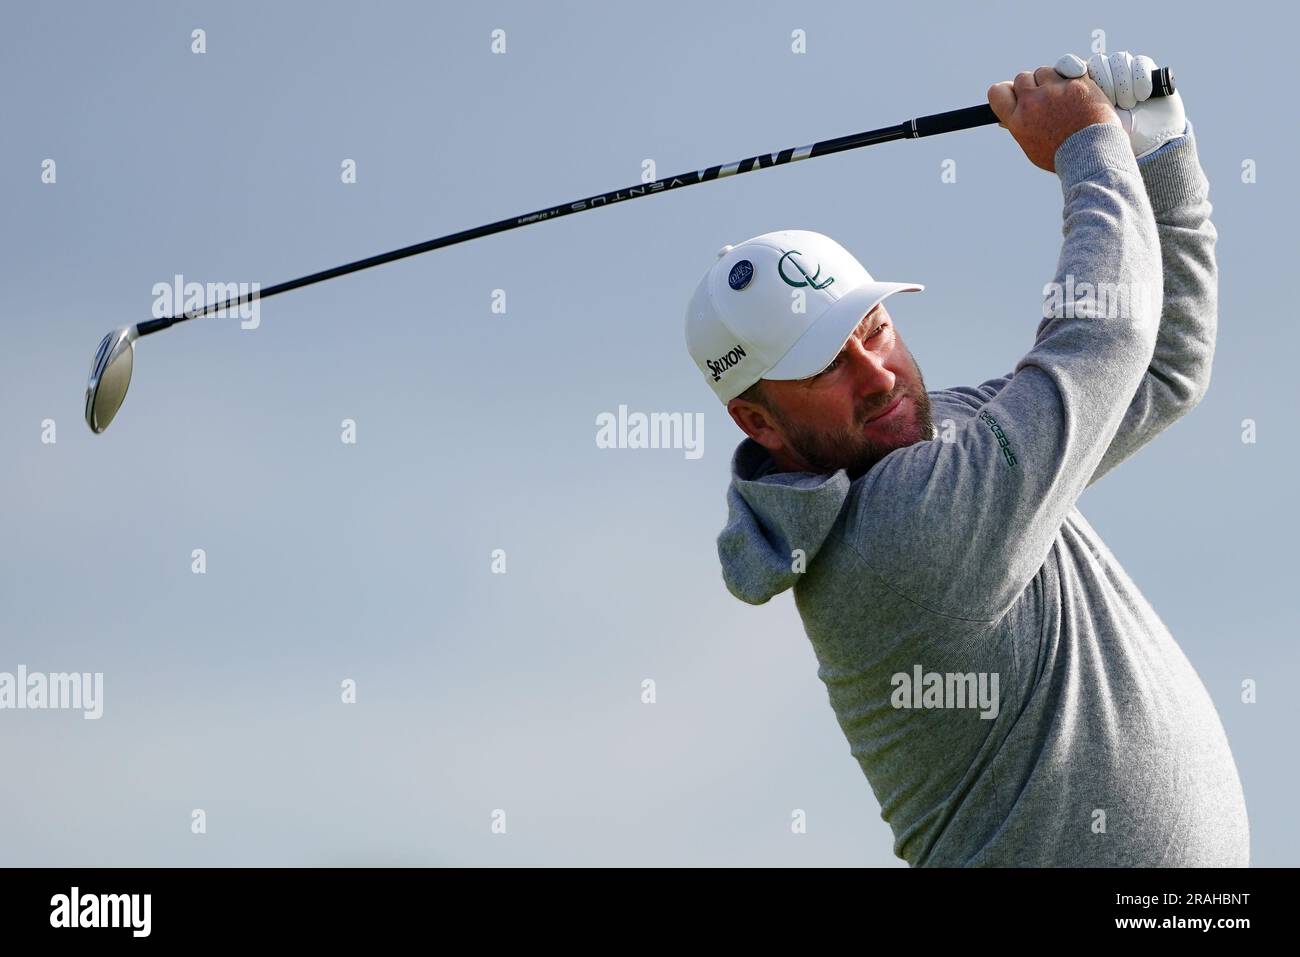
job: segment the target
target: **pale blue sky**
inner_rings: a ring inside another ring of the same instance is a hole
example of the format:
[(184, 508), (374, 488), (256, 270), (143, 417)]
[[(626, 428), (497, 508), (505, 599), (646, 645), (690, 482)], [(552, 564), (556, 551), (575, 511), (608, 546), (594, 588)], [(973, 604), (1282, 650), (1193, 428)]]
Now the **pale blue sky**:
[[(1296, 132), (1259, 93), (1289, 82), (1291, 32), (1216, 4), (1142, 5), (669, 4), (169, 3), (6, 5), (0, 17), (2, 207), (0, 493), (0, 670), (104, 672), (104, 718), (90, 722), (68, 712), (0, 712), (0, 865), (334, 864), (895, 865), (891, 832), (834, 719), (789, 593), (754, 609), (724, 591), (715, 550), (736, 429), (685, 355), (681, 310), (719, 246), (778, 228), (812, 228), (840, 240), (878, 278), (926, 283), (926, 292), (891, 300), (890, 309), (933, 390), (1004, 374), (1030, 346), (1060, 245), (1060, 188), (995, 127), (849, 152), (520, 229), (266, 300), (257, 331), (205, 320), (141, 341), (129, 400), (107, 434), (91, 436), (80, 416), (91, 351), (110, 328), (149, 317), (152, 284), (172, 278), (273, 283), (399, 246), (639, 181), (647, 157), (662, 176), (983, 102), (988, 84), (1088, 47), (1093, 33), (1174, 67), (1212, 186), (1222, 278), (1220, 336), (1211, 390), (1198, 410), (1086, 494), (1080, 506), (1188, 653), (1219, 708), (1242, 776), (1257, 866), (1300, 863), (1294, 807), (1297, 637), (1291, 546), (1296, 538), (1292, 295)], [(628, 409), (704, 414), (704, 453), (596, 448), (596, 415)], [(357, 445), (339, 442), (341, 419), (358, 421)], [(208, 812), (208, 834), (190, 834), (191, 809)], [(359, 683), (355, 706), (338, 702), (343, 678)], [(1259, 681), (1259, 703), (1239, 703), (1245, 678)], [(207, 550), (207, 575), (190, 574), (192, 549)], [(807, 835), (789, 833), (793, 808), (808, 813)], [(190, 53), (192, 29), (207, 30), (207, 54)], [(806, 30), (808, 53), (790, 53), (791, 30)], [(657, 681), (658, 703), (639, 703), (644, 678)], [(506, 30), (507, 54), (489, 52), (492, 29)], [(340, 184), (340, 163), (357, 161), (358, 183)], [(1258, 162), (1258, 183), (1239, 181), (1244, 158)], [(506, 549), (508, 574), (490, 574), (495, 548)], [(507, 811), (508, 834), (488, 830), (495, 808)], [(57, 184), (40, 183), (44, 159), (57, 161)], [(57, 444), (41, 443), (42, 420), (56, 420)], [(1258, 443), (1240, 442), (1245, 418), (1257, 421)], [(943, 160), (957, 161), (957, 183), (940, 182)], [(505, 316), (489, 309), (496, 288), (507, 293)]]

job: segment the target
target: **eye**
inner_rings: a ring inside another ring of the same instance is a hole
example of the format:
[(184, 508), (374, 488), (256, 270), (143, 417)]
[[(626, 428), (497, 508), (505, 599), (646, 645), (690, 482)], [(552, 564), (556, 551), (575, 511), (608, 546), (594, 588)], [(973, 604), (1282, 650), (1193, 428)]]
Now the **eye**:
[(832, 372), (841, 364), (843, 352), (835, 357), (832, 361), (816, 378), (819, 378)]
[[(814, 376), (812, 381), (816, 381), (822, 377), (831, 373), (837, 369), (842, 363), (844, 356), (844, 352), (840, 352), (823, 371)], [(870, 335), (864, 337), (862, 341), (869, 341), (876, 338), (889, 324), (883, 321)]]

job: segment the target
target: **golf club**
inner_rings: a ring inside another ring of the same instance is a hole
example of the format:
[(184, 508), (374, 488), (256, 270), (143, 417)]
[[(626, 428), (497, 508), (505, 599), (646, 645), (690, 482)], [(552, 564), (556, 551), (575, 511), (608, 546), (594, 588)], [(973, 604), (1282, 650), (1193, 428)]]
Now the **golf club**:
[[(274, 285), (171, 317), (154, 319), (113, 331), (102, 340), (94, 356), (85, 397), (85, 418), (92, 431), (100, 434), (109, 426), (124, 400), (130, 382), (135, 340), (182, 322), (371, 267), (522, 226), (681, 187), (899, 139), (912, 139), (998, 123), (998, 118), (987, 103), (972, 107), (920, 117), (892, 126), (751, 157), (725, 165), (714, 166), (608, 192), (411, 245)], [(1154, 72), (1152, 97), (1171, 95), (1174, 91), (1173, 71), (1166, 66)]]

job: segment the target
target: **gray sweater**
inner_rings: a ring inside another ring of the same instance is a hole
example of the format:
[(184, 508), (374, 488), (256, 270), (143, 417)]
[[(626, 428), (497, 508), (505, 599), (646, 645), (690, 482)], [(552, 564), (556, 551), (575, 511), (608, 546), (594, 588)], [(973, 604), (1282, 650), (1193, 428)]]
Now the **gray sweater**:
[[(1239, 777), (1217, 712), (1199, 677), (1168, 629), (1075, 505), (1080, 494), (1196, 405), (1208, 386), (1217, 325), (1216, 232), (1192, 129), (1139, 163), (1121, 127), (1097, 124), (1074, 133), (1058, 150), (1055, 163), (1064, 198), (1062, 247), (1055, 279), (1076, 308), (1045, 309), (1032, 348), (1005, 377), (929, 393), (937, 429), (933, 438), (893, 452), (855, 482), (845, 474), (777, 473), (769, 453), (747, 437), (733, 455), (728, 522), (717, 540), (724, 580), (734, 596), (758, 605), (791, 587), (835, 714), (893, 832), (895, 854), (913, 866), (1248, 866), (1250, 833)], [(1148, 284), (1149, 298), (1131, 297), (1126, 311), (1080, 298), (1083, 283)]]

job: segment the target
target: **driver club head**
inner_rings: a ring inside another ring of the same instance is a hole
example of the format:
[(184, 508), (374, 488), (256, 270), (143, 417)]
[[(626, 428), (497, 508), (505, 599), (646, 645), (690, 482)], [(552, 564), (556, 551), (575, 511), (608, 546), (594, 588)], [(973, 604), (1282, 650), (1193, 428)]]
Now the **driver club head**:
[(138, 326), (132, 325), (110, 332), (101, 342), (93, 358), (85, 400), (85, 417), (88, 425), (94, 433), (102, 433), (109, 425), (123, 402), (130, 382), (133, 365), (133, 343), (139, 337)]

